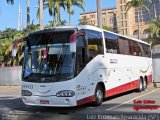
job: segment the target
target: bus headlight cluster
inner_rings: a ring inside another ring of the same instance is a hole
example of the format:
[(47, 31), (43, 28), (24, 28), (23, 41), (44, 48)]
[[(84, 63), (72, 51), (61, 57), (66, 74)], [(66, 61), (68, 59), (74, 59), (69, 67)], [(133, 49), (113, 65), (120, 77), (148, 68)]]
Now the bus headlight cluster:
[(26, 90), (22, 90), (22, 91), (21, 95), (24, 96), (32, 96), (32, 93), (30, 91)]
[(56, 93), (56, 96), (59, 97), (73, 97), (75, 94), (75, 92), (70, 90), (63, 90), (65, 91), (60, 91)]

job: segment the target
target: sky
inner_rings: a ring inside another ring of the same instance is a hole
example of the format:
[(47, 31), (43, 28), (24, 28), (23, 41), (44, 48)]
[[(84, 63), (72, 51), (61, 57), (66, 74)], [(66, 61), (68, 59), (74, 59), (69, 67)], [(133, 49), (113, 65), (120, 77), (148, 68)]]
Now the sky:
[[(18, 9), (19, 3), (20, 3), (23, 13), (23, 23), (25, 27), (26, 25), (26, 0), (15, 0), (14, 5), (8, 5), (6, 2), (6, 0), (0, 0), (0, 30), (5, 30), (7, 28), (13, 28), (17, 29), (18, 25)], [(31, 23), (33, 20), (34, 24), (38, 24), (39, 22), (39, 21), (36, 16), (37, 9), (38, 8), (34, 7), (38, 5), (38, 0), (30, 0), (31, 14)], [(85, 12), (92, 11), (97, 9), (96, 4), (96, 0), (85, 0), (85, 6), (84, 4)], [(72, 18), (73, 25), (77, 25), (79, 22), (80, 17), (80, 13), (84, 13), (83, 12), (80, 8), (74, 7), (71, 8), (75, 11), (75, 12)], [(116, 0), (102, 0), (102, 8), (108, 8), (115, 7), (116, 5)], [(45, 10), (44, 13), (44, 25), (48, 24), (48, 21), (53, 20), (53, 17), (48, 15), (48, 10)], [(66, 20), (68, 25), (68, 15), (64, 10), (60, 10), (62, 11), (61, 14), (62, 20)]]

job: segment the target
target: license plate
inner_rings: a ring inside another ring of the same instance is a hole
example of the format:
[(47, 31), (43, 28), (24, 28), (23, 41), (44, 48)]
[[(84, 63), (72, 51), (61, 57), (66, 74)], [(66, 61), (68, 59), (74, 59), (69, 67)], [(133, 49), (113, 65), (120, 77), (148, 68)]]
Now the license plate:
[(40, 104), (49, 104), (49, 101), (47, 100), (40, 100)]

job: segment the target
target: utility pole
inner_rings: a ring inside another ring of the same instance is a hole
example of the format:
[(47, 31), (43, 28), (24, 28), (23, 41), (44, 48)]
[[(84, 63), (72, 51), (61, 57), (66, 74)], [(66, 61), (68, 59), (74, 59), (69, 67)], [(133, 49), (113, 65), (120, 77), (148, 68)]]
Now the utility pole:
[(141, 32), (140, 31), (140, 9), (138, 7), (138, 19), (137, 17), (138, 21), (138, 39), (140, 39)]
[(154, 16), (156, 20), (157, 17), (157, 12), (155, 3), (153, 3), (154, 11)]
[(97, 0), (97, 19), (98, 27), (101, 28), (102, 28), (102, 0)]
[(30, 24), (30, 0), (26, 0), (27, 8), (27, 28)]
[(40, 30), (44, 29), (43, 28), (43, 0), (39, 0), (39, 4), (40, 12), (40, 17), (39, 21), (40, 25)]
[(18, 17), (18, 31), (21, 30), (21, 7), (19, 2), (19, 4)]

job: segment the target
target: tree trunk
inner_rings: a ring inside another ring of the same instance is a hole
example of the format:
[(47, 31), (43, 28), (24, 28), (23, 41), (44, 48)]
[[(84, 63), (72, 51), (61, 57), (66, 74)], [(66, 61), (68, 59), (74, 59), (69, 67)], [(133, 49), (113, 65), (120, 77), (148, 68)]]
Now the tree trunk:
[(39, 0), (39, 4), (40, 12), (40, 20), (39, 18), (40, 22), (40, 28), (42, 31), (43, 27), (43, 0)]
[(55, 28), (56, 26), (56, 15), (55, 13), (53, 21), (54, 25)]
[(138, 39), (140, 39), (140, 9), (138, 7)]
[(98, 27), (101, 28), (102, 28), (102, 0), (97, 0), (97, 19)]
[(156, 20), (157, 17), (157, 13), (155, 3), (153, 4), (154, 10), (154, 14)]
[(72, 23), (71, 14), (69, 12), (69, 24), (71, 27)]
[(27, 28), (30, 24), (30, 0), (26, 0), (27, 8)]

